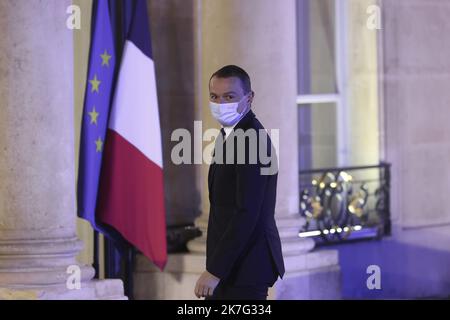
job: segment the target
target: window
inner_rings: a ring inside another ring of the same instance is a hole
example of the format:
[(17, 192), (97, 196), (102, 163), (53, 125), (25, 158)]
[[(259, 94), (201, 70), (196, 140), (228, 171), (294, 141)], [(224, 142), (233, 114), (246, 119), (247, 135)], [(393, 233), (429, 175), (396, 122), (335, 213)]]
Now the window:
[(346, 88), (347, 52), (347, 24), (346, 12), (347, 0), (297, 0), (297, 7), (298, 71), (298, 92), (297, 103), (299, 108), (298, 113), (299, 133), (299, 161), (300, 169), (306, 169), (341, 166), (347, 165), (346, 157), (348, 148)]

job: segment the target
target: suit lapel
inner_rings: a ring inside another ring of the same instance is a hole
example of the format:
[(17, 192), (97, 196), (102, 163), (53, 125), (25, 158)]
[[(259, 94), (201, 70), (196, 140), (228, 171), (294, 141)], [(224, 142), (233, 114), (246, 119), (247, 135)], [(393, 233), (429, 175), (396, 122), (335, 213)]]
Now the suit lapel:
[(212, 186), (213, 182), (214, 172), (216, 168), (217, 165), (215, 163), (211, 163), (209, 170), (208, 179), (208, 183), (209, 191), (213, 190), (212, 189)]

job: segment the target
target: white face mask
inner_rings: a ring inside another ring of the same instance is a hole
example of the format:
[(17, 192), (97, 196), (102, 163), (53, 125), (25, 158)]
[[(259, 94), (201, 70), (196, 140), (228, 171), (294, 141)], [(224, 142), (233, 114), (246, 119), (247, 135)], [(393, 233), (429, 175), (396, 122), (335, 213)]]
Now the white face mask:
[(232, 126), (236, 124), (246, 113), (248, 107), (244, 108), (241, 114), (237, 110), (240, 103), (247, 97), (245, 96), (238, 102), (228, 103), (224, 103), (220, 104), (218, 103), (210, 102), (210, 106), (211, 112), (213, 116), (218, 122), (224, 126)]

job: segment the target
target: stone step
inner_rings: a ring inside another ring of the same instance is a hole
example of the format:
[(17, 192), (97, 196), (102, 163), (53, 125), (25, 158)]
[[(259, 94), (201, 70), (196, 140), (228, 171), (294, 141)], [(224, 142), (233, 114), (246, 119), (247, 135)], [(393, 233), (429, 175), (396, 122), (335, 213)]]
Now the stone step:
[(299, 229), (305, 224), (305, 218), (298, 216), (300, 215), (297, 215), (293, 216), (285, 216), (277, 217), (276, 215), (276, 223), (278, 228), (291, 227), (289, 228), (296, 227)]
[(283, 238), (281, 239), (282, 245), (283, 255), (289, 255), (302, 254), (310, 251), (314, 248), (315, 244), (313, 240), (311, 239), (304, 239), (296, 237), (293, 237), (289, 238)]

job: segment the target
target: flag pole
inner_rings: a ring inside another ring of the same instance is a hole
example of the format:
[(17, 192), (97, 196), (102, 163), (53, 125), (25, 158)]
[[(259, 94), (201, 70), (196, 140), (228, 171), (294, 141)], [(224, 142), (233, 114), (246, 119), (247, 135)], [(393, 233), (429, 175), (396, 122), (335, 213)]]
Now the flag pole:
[(97, 279), (99, 279), (99, 235), (98, 231), (94, 230), (94, 232), (93, 237), (94, 235), (93, 244), (94, 244), (93, 249), (94, 249), (93, 256), (93, 267), (95, 270), (95, 274), (94, 278)]
[(134, 246), (130, 244), (129, 244), (126, 256), (125, 274), (127, 295), (130, 300), (134, 299), (133, 291), (134, 292), (133, 272), (134, 266)]

